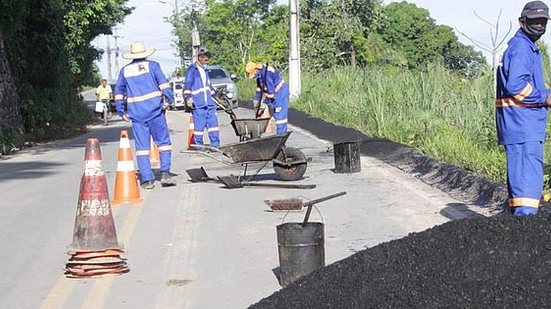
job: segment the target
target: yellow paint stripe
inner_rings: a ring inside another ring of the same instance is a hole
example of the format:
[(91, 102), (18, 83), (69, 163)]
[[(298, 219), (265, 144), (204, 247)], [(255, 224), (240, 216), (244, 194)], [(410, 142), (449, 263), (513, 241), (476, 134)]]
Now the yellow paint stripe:
[[(86, 298), (82, 307), (88, 309), (103, 308), (109, 291), (110, 290), (115, 279), (115, 275), (111, 277), (103, 278), (100, 280), (96, 280), (93, 285)], [(132, 206), (120, 232), (118, 239), (120, 243), (127, 244), (129, 243), (132, 235), (142, 211), (144, 202), (139, 204)], [(148, 194), (144, 191), (144, 201)]]
[[(66, 278), (65, 275), (59, 277), (56, 283), (42, 303), (40, 307), (42, 309), (59, 308), (63, 307), (63, 306), (74, 289), (78, 281), (79, 280), (71, 280)], [(112, 210), (113, 216), (118, 212), (120, 208), (115, 208)]]

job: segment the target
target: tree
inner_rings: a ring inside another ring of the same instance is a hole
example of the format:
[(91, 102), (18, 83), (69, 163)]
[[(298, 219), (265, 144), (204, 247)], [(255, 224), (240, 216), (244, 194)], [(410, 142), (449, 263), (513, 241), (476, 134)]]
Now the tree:
[(459, 42), (451, 27), (440, 25), (436, 25), (434, 20), (430, 16), (429, 11), (406, 2), (388, 4), (383, 10), (384, 18), (382, 25), (378, 30), (380, 34), (387, 43), (403, 51), (408, 59), (408, 67), (413, 68), (422, 68), (432, 63), (441, 63), (448, 68), (469, 76), (476, 75), (486, 62), (481, 53), (475, 51), (472, 46), (467, 46)]

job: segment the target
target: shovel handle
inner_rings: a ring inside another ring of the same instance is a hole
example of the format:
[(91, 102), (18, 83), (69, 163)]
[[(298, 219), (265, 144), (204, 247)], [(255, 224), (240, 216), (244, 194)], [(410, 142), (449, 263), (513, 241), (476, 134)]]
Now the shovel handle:
[(319, 203), (327, 200), (341, 196), (346, 194), (348, 192), (344, 191), (341, 191), (343, 192), (336, 193), (331, 195), (316, 199), (305, 202), (303, 205), (305, 207)]
[(317, 199), (309, 201), (303, 204), (303, 206), (307, 207), (307, 211), (305, 215), (305, 217), (302, 224), (302, 227), (305, 227), (308, 221), (311, 211), (313, 205), (317, 203), (325, 201), (336, 197), (341, 196), (346, 194), (346, 190), (341, 192), (337, 193), (327, 196)]
[(258, 183), (252, 183), (248, 182), (250, 183), (242, 183), (243, 186), (253, 186), (272, 187), (281, 188), (300, 189), (310, 189), (317, 188), (315, 184), (304, 185), (290, 184), (278, 184)]

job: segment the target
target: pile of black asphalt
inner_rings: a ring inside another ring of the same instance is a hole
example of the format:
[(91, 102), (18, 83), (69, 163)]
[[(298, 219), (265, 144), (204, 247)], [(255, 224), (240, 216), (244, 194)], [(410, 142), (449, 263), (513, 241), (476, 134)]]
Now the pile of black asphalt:
[(255, 309), (264, 308), (547, 308), (551, 302), (551, 241), (548, 236), (551, 232), (551, 214), (542, 214), (532, 217), (496, 216), (489, 218), (457, 220), (366, 249), (347, 258), (313, 272), (250, 307)]
[(290, 108), (288, 117), (291, 124), (306, 130), (310, 132), (319, 138), (335, 143), (350, 142), (359, 142), (361, 154), (375, 158), (385, 162), (415, 176), (424, 182), (447, 193), (452, 197), (466, 204), (452, 206), (462, 208), (466, 205), (472, 205), (486, 208), (492, 213), (499, 213), (508, 208), (507, 202), (507, 189), (505, 184), (494, 181), (454, 165), (443, 162), (423, 153), (416, 149), (387, 139), (371, 137), (357, 130), (332, 124), (316, 117)]

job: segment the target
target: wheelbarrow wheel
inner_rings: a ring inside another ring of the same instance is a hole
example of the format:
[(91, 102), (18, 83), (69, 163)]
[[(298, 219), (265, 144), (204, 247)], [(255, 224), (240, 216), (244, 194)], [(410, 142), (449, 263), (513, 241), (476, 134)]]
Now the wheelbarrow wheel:
[[(275, 162), (273, 163), (273, 167), (276, 174), (281, 180), (286, 181), (293, 181), (301, 179), (305, 173), (307, 168), (306, 158), (304, 154), (298, 149), (294, 148), (283, 148), (276, 157), (276, 160), (284, 162), (289, 163), (289, 165), (282, 165)], [(292, 164), (296, 161), (301, 163)]]

